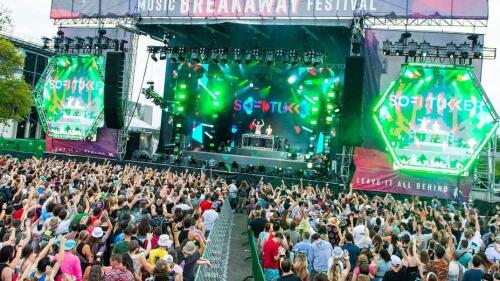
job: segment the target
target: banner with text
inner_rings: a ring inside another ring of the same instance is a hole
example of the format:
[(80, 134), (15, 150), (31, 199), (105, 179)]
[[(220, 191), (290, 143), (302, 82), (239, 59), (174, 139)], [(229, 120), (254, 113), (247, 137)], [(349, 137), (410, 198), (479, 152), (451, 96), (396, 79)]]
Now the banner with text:
[(117, 143), (119, 130), (106, 128), (102, 128), (98, 130), (96, 141), (88, 141), (68, 140), (51, 138), (46, 136), (46, 152), (62, 153), (72, 155), (81, 155), (114, 158), (118, 158), (117, 149)]
[(356, 169), (352, 179), (353, 189), (359, 190), (385, 192), (432, 197), (454, 200), (460, 202), (464, 202), (468, 201), (473, 182), (472, 177), (450, 176), (432, 174), (410, 173), (393, 169), (393, 164), (387, 153), (382, 152), (374, 149), (355, 148), (354, 162)]
[(379, 17), (436, 18), (449, 19), (453, 18), (488, 19), (488, 0), (359, 0), (224, 0), (75, 0), (53, 0), (50, 16), (53, 19), (67, 19), (93, 17), (149, 17), (162, 18), (199, 17), (201, 21), (210, 18), (257, 19), (279, 17), (322, 17), (329, 18), (334, 17), (351, 18), (356, 11), (356, 7), (358, 4), (358, 11), (366, 15)]

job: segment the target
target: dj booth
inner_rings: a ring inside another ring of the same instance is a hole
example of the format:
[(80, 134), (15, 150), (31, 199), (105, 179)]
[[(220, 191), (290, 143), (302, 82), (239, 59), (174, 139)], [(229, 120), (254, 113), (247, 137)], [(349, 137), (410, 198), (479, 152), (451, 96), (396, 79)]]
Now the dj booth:
[(271, 135), (257, 134), (243, 134), (242, 137), (242, 143), (241, 148), (253, 149), (260, 150), (268, 150), (272, 151), (276, 149), (275, 146), (275, 136)]

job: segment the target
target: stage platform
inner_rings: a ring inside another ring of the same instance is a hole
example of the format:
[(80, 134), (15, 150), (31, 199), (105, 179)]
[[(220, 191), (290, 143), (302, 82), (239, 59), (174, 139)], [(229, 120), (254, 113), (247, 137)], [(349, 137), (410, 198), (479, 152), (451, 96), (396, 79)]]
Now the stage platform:
[(183, 151), (183, 157), (190, 157), (197, 161), (208, 161), (213, 159), (219, 162), (222, 161), (230, 165), (234, 160), (241, 167), (245, 167), (252, 164), (256, 168), (262, 165), (267, 168), (272, 167), (276, 167), (284, 169), (291, 168), (297, 171), (307, 169), (307, 162), (296, 160), (286, 160), (286, 152), (270, 151), (265, 151), (239, 148), (231, 153), (205, 152), (205, 151)]

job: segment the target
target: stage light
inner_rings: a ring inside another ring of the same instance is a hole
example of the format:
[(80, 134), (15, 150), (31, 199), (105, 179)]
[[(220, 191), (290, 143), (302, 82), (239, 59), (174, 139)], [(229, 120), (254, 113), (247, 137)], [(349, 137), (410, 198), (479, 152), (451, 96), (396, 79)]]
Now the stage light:
[(310, 51), (307, 51), (304, 55), (303, 61), (306, 66), (307, 66), (311, 65), (312, 61), (312, 58), (314, 54), (313, 51), (309, 50)]
[(467, 59), (469, 55), (469, 50), (471, 49), (470, 45), (465, 42), (460, 45), (460, 55), (462, 59)]
[(208, 162), (208, 166), (211, 168), (215, 168), (218, 162), (216, 161), (218, 160), (213, 159), (209, 159)]
[(220, 91), (215, 91), (215, 93), (213, 93), (217, 96), (220, 95)]
[(288, 158), (291, 158), (292, 157), (292, 153), (290, 151), (287, 155)]
[(158, 58), (157, 58), (155, 53), (152, 53), (151, 55), (151, 59), (156, 62), (158, 61)]
[(182, 89), (186, 89), (187, 87), (187, 85), (185, 84), (180, 84), (180, 88)]
[(306, 154), (305, 157), (306, 160), (308, 160), (312, 157), (311, 156), (310, 154)]
[(245, 55), (245, 63), (247, 64), (251, 64), (252, 62), (252, 52), (249, 50), (247, 50), (247, 53)]
[(336, 113), (339, 113), (340, 112), (340, 108), (338, 107), (334, 109), (335, 114)]
[(392, 44), (389, 40), (385, 40), (383, 43), (382, 47), (383, 55), (389, 55), (391, 54)]
[(457, 47), (455, 43), (451, 42), (446, 45), (446, 53), (449, 58), (452, 58), (456, 56)]
[(51, 40), (51, 39), (46, 37), (42, 37), (43, 44), (42, 48), (44, 49), (48, 49), (50, 47), (48, 46)]
[(109, 47), (111, 39), (107, 37), (102, 37), (101, 42), (101, 49), (107, 50)]
[(479, 43), (473, 46), (473, 48), (474, 58), (479, 59), (481, 59), (483, 56), (483, 45), (482, 45)]
[(258, 168), (259, 173), (263, 174), (264, 172), (265, 174), (265, 170), (266, 170), (264, 165), (262, 164), (260, 164)]
[(395, 42), (394, 47), (396, 55), (398, 55), (399, 56), (404, 54), (404, 46), (403, 42)]
[(303, 85), (299, 85), (298, 89), (301, 90), (303, 90)]
[(74, 40), (68, 37), (65, 37), (63, 40), (63, 49), (64, 47), (65, 51), (68, 51), (69, 49), (71, 44)]
[(297, 77), (296, 75), (292, 75), (287, 79), (289, 80), (287, 80), (289, 84), (292, 84), (296, 82), (297, 81)]
[(308, 164), (307, 162), (307, 168), (310, 169), (313, 167), (313, 163), (309, 162)]
[(317, 52), (313, 53), (315, 54), (312, 59), (312, 64), (315, 68), (316, 67), (323, 63), (323, 55), (321, 53)]
[(254, 87), (254, 85), (251, 81), (251, 83), (249, 83), (249, 87), (252, 88)]
[(84, 47), (88, 49), (92, 46), (92, 38), (88, 36), (85, 39), (84, 43)]
[(324, 79), (324, 83), (326, 84), (329, 83), (329, 79)]
[(214, 101), (213, 104), (215, 106), (219, 106), (219, 102), (218, 101)]
[(159, 58), (161, 60), (166, 60), (167, 56), (166, 52), (164, 51), (160, 51)]
[(420, 50), (422, 57), (425, 57), (430, 53), (431, 47), (430, 43), (429, 43), (424, 40), (421, 44), (420, 42)]
[(411, 43), (408, 43), (407, 49), (408, 47), (408, 55), (411, 57), (415, 57), (417, 55), (418, 43), (413, 41), (409, 42)]
[(234, 56), (233, 54), (234, 58), (233, 58), (235, 62), (235, 63), (240, 64), (241, 64), (242, 60), (241, 55), (241, 50), (239, 49), (234, 49)]
[(231, 167), (233, 171), (237, 171), (239, 167), (238, 163), (235, 161), (233, 161), (231, 165)]
[(268, 50), (266, 53), (266, 63), (268, 66), (272, 66), (270, 65), (274, 64), (274, 52), (272, 50)]

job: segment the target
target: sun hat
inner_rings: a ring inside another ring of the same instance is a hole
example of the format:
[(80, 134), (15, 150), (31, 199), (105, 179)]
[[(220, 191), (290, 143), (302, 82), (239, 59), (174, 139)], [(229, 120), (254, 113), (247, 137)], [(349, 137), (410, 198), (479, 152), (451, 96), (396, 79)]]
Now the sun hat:
[(164, 260), (168, 263), (173, 263), (174, 261), (173, 256), (168, 254), (164, 256), (163, 259)]
[(192, 241), (188, 241), (185, 245), (182, 250), (185, 254), (191, 255), (195, 253), (197, 249), (197, 246)]
[(67, 251), (68, 251), (74, 248), (76, 244), (76, 241), (72, 239), (67, 241), (66, 242), (64, 245), (64, 250)]
[(95, 227), (92, 232), (92, 237), (96, 238), (100, 238), (104, 235), (103, 231), (101, 227)]
[(168, 235), (167, 234), (163, 234), (159, 236), (158, 245), (160, 246), (167, 247), (169, 243), (170, 239)]

